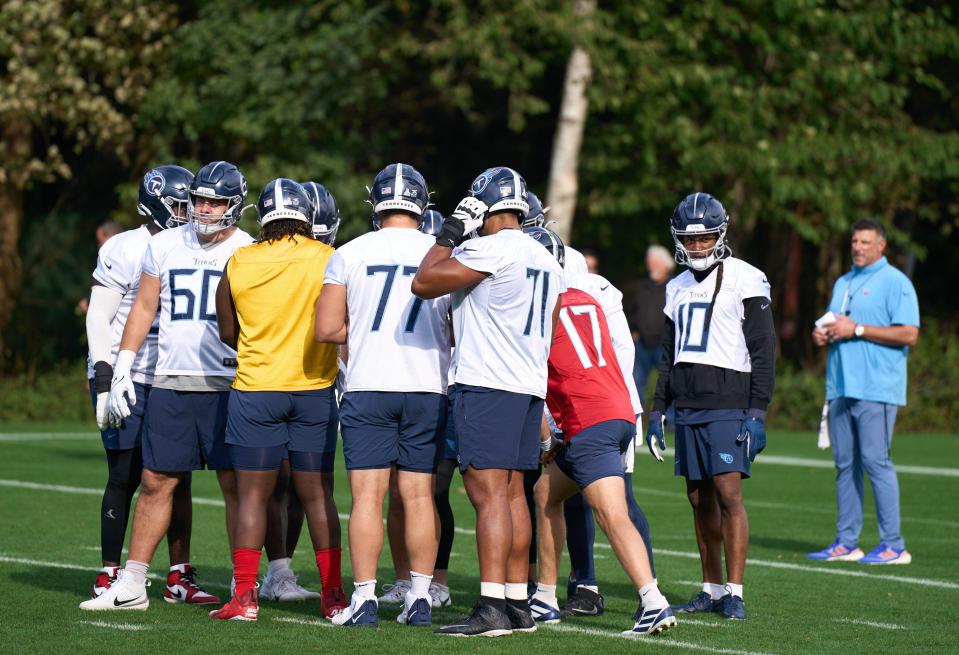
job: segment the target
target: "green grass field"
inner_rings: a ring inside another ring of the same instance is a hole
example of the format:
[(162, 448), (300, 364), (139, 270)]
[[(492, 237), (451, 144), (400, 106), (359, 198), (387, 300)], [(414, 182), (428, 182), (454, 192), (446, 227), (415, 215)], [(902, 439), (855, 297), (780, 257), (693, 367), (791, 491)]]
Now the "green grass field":
[[(574, 653), (657, 651), (721, 653), (812, 653), (955, 652), (959, 647), (956, 609), (959, 605), (959, 504), (959, 438), (955, 435), (898, 435), (893, 452), (900, 472), (903, 531), (915, 562), (908, 566), (867, 567), (853, 563), (814, 564), (804, 554), (830, 544), (835, 521), (833, 477), (830, 454), (816, 450), (814, 434), (772, 432), (745, 488), (751, 528), (750, 559), (744, 583), (748, 622), (727, 622), (717, 616), (687, 618), (665, 636), (639, 640), (621, 636), (636, 606), (635, 592), (605, 544), (597, 544), (597, 570), (609, 610), (601, 617), (569, 621), (531, 634), (488, 640), (457, 640), (395, 624), (393, 608), (381, 608), (381, 628), (372, 631), (339, 629), (317, 622), (318, 605), (262, 603), (258, 623), (213, 622), (202, 608), (167, 605), (160, 600), (163, 583), (155, 580), (148, 612), (86, 613), (76, 607), (87, 596), (99, 559), (99, 505), (106, 469), (100, 441), (88, 425), (21, 426), (0, 424), (0, 585), (0, 639), (4, 652), (274, 652), (348, 648), (356, 652), (551, 652)], [(671, 466), (658, 464), (644, 451), (637, 454), (636, 495), (650, 519), (660, 585), (671, 601), (681, 601), (696, 592), (700, 575), (691, 519), (681, 480), (672, 476)], [(434, 622), (449, 621), (467, 612), (478, 591), (473, 512), (457, 476), (452, 493), (458, 528), (450, 569), (454, 607), (436, 611)], [(210, 503), (194, 505), (193, 560), (209, 590), (225, 595), (231, 572), (221, 507)], [(293, 564), (306, 587), (318, 585), (306, 530)], [(219, 495), (213, 473), (196, 473), (193, 486), (196, 499), (217, 499)], [(861, 545), (867, 550), (877, 543), (876, 521), (869, 498)], [(340, 513), (348, 513), (350, 504), (343, 467), (338, 465), (337, 498)], [(388, 551), (384, 550), (379, 572), (379, 582), (392, 582)], [(165, 574), (168, 558), (162, 544), (153, 571)], [(344, 559), (344, 573), (349, 594), (349, 561)]]

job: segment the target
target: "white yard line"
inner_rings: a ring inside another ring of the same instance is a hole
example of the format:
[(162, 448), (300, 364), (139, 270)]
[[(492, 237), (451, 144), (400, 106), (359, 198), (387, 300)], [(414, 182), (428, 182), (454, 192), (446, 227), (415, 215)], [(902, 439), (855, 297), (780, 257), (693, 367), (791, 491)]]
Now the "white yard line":
[[(38, 560), (0, 554), (0, 563), (8, 563), (47, 568), (83, 571), (96, 572), (100, 571), (102, 567), (43, 560)], [(201, 584), (202, 587), (209, 587), (223, 589), (229, 589), (229, 584), (218, 583), (204, 580)], [(150, 580), (165, 581), (167, 576), (155, 573), (150, 573), (146, 575)]]
[(290, 617), (273, 617), (272, 620), (274, 621), (314, 627), (329, 628), (338, 627), (331, 623), (318, 619), (302, 619)]
[(832, 619), (833, 622), (847, 624), (864, 626), (888, 630), (902, 630), (906, 629), (906, 626), (895, 624), (881, 623), (859, 619), (845, 618)]
[(766, 655), (765, 653), (754, 651), (748, 651), (710, 646), (700, 643), (680, 641), (666, 637), (656, 636), (644, 636), (606, 631), (593, 628), (586, 628), (561, 624), (545, 625), (541, 628), (552, 631), (565, 632), (584, 634), (594, 636), (621, 639), (647, 644), (655, 648), (660, 646), (727, 655)]
[(98, 432), (65, 432), (63, 433), (0, 433), (0, 442), (19, 442), (42, 441), (96, 440), (100, 436)]
[(105, 628), (115, 630), (138, 631), (150, 630), (150, 627), (141, 625), (124, 623), (114, 623), (103, 621), (80, 620), (79, 624), (89, 625), (94, 627)]

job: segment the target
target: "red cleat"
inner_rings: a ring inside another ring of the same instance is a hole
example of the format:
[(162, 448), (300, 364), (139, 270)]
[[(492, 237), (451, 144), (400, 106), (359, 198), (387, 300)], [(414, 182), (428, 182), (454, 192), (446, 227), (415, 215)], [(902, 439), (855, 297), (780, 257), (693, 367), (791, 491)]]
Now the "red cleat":
[(207, 592), (198, 585), (195, 580), (196, 570), (188, 564), (182, 564), (172, 567), (168, 575), (166, 588), (164, 594), (164, 600), (169, 603), (180, 603), (204, 605), (221, 603), (221, 599), (217, 596)]
[(321, 602), (321, 609), (324, 617), (330, 619), (335, 615), (347, 608), (350, 603), (343, 590), (342, 587), (332, 587), (322, 589)]
[(120, 567), (112, 567), (104, 566), (97, 575), (93, 587), (91, 598), (99, 597), (103, 592), (110, 588), (112, 584), (116, 581)]
[(211, 611), (208, 616), (220, 620), (257, 621), (258, 609), (257, 592), (255, 588), (247, 592), (240, 598), (234, 597), (220, 609)]

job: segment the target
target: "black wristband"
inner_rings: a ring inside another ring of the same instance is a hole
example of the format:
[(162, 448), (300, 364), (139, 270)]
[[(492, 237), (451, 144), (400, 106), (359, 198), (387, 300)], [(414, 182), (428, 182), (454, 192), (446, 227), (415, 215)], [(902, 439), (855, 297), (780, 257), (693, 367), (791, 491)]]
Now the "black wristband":
[(97, 361), (93, 367), (94, 371), (93, 382), (93, 386), (95, 393), (110, 392), (113, 375), (113, 367), (105, 361)]
[(436, 238), (436, 243), (441, 246), (453, 248), (459, 245), (464, 239), (463, 231), (464, 227), (461, 221), (453, 219), (447, 219), (443, 224), (441, 229)]

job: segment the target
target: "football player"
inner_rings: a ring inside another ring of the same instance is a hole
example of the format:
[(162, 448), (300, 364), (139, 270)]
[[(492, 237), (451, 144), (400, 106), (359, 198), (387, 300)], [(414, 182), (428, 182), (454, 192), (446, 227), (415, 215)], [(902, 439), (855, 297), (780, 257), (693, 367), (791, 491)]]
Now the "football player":
[[(765, 418), (774, 383), (775, 336), (770, 306), (770, 287), (763, 272), (733, 256), (726, 240), (729, 217), (720, 201), (707, 193), (691, 193), (678, 204), (671, 219), (676, 261), (688, 269), (667, 283), (662, 361), (646, 438), (648, 449), (661, 462), (664, 445), (664, 412), (671, 402), (676, 402), (675, 475), (685, 477), (688, 500), (692, 506), (703, 574), (703, 590), (685, 604), (673, 608), (677, 612), (719, 612), (728, 619), (745, 619), (743, 580), (748, 541), (748, 521), (742, 498), (741, 480), (750, 476), (750, 464), (765, 446)], [(723, 586), (722, 563), (725, 552), (727, 584)]]
[(226, 439), (237, 481), (238, 503), (233, 549), (235, 592), (229, 604), (209, 614), (215, 619), (257, 621), (258, 607), (256, 579), (267, 526), (267, 510), (283, 460), (288, 458), (292, 481), (305, 510), (321, 581), (321, 611), (329, 619), (346, 606), (340, 570), (339, 520), (333, 496), (333, 467), (336, 447), (338, 415), (333, 389), (337, 370), (335, 348), (312, 340), (312, 313), (322, 288), (322, 277), (334, 249), (312, 238), (312, 204), (305, 189), (293, 180), (282, 178), (268, 182), (256, 203), (261, 227), (257, 244), (237, 250), (229, 260), (217, 289), (216, 301), (220, 340), (237, 350), (237, 374), (230, 396)]
[[(131, 376), (138, 401), (130, 417), (118, 427), (109, 426), (108, 405), (113, 369), (124, 327), (139, 285), (142, 258), (151, 235), (186, 222), (187, 193), (194, 174), (181, 166), (163, 165), (152, 169), (145, 174), (139, 187), (138, 212), (149, 220), (139, 228), (122, 233), (105, 241), (99, 252), (86, 320), (92, 367), (89, 372), (91, 392), (108, 463), (108, 479), (101, 505), (101, 546), (103, 566), (94, 583), (93, 598), (105, 591), (116, 579), (132, 498), (139, 486), (142, 470), (141, 434), (143, 426), (143, 408), (151, 388), (157, 355), (157, 322), (153, 324), (131, 367)], [(167, 537), (171, 565), (164, 597), (166, 601), (200, 604), (220, 602), (218, 598), (197, 586), (189, 559), (192, 512), (189, 476), (184, 476), (174, 492), (172, 515)]]
[[(561, 296), (559, 318), (550, 353), (547, 404), (560, 436), (558, 440), (546, 428), (541, 446), (547, 466), (535, 487), (539, 536), (539, 582), (530, 604), (535, 619), (549, 623), (558, 622), (561, 617), (556, 598), (557, 569), (565, 538), (564, 500), (581, 490), (592, 508), (618, 559), (637, 588), (640, 602), (630, 634), (654, 634), (670, 629), (676, 621), (654, 578), (642, 538), (631, 521), (625, 500), (622, 456), (634, 443), (636, 410), (615, 352), (604, 312), (596, 298), (572, 285)], [(545, 228), (533, 227), (523, 231), (550, 250), (562, 266), (564, 262), (564, 245), (556, 234)]]
[(115, 424), (129, 419), (138, 402), (131, 369), (159, 310), (158, 354), (153, 386), (146, 402), (142, 444), (144, 466), (127, 561), (113, 586), (98, 597), (81, 603), (81, 610), (147, 609), (146, 576), (152, 556), (170, 524), (173, 492), (182, 478), (204, 467), (215, 470), (226, 503), (227, 535), (232, 540), (236, 503), (236, 484), (224, 439), (229, 389), (235, 375), (236, 351), (219, 342), (213, 296), (227, 261), (236, 249), (252, 242), (251, 237), (236, 227), (248, 189), (242, 173), (233, 165), (223, 161), (210, 162), (198, 171), (188, 191), (188, 224), (165, 230), (150, 239), (144, 255), (139, 287), (121, 338), (110, 393), (110, 412)]
[(371, 627), (378, 625), (378, 606), (375, 591), (376, 569), (384, 538), (382, 512), (392, 467), (396, 468), (397, 487), (405, 515), (418, 518), (406, 523), (405, 544), (410, 566), (410, 587), (397, 621), (412, 626), (431, 626), (431, 597), (429, 592), (438, 544), (438, 527), (433, 495), (434, 473), (441, 458), (447, 408), (446, 387), (450, 355), (449, 297), (425, 301), (411, 295), (410, 283), (433, 240), (418, 230), (429, 199), (425, 178), (413, 167), (403, 163), (390, 164), (376, 175), (368, 192), (374, 230), (338, 248), (327, 267), (323, 291), (316, 306), (316, 339), (330, 343), (349, 343), (350, 353), (340, 417), (344, 452), (353, 501), (349, 525), (350, 550), (355, 589), (349, 608), (332, 619), (336, 625)]
[[(468, 194), (445, 221), (436, 242), (423, 259), (413, 283), (413, 293), (425, 299), (453, 293), (453, 313), (456, 348), (453, 363), (457, 390), (454, 408), (455, 428), (459, 441), (459, 463), (468, 495), (477, 513), (477, 539), (481, 585), (479, 601), (467, 618), (438, 629), (441, 634), (497, 636), (536, 629), (527, 602), (528, 562), (531, 533), (530, 517), (523, 489), (523, 471), (538, 469), (538, 438), (546, 388), (546, 364), (558, 309), (558, 295), (565, 290), (561, 268), (553, 257), (521, 232), (520, 225), (530, 210), (525, 180), (512, 168), (498, 167), (486, 170), (473, 181)], [(475, 230), (479, 235), (463, 244), (464, 237)]]

